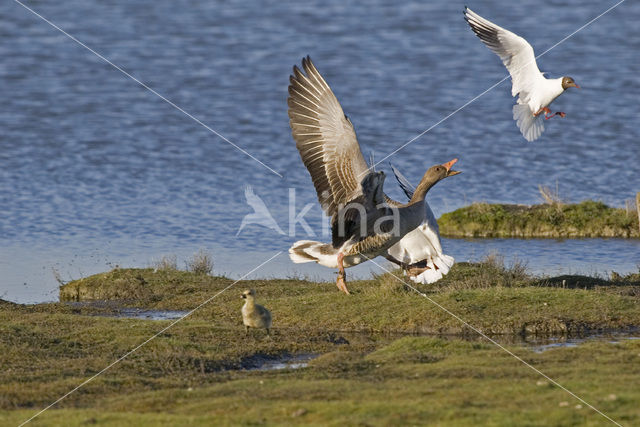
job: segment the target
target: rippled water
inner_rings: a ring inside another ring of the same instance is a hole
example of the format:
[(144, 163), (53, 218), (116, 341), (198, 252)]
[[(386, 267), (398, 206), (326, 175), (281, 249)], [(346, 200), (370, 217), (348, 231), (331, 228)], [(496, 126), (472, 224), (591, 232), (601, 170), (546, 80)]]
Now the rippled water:
[[(240, 276), (305, 234), (299, 225), (295, 236), (289, 235), (290, 188), (295, 189), (297, 213), (307, 203), (315, 203), (314, 191), (291, 138), (286, 110), (288, 74), (302, 56), (310, 54), (354, 123), (364, 151), (381, 159), (501, 79), (506, 74), (498, 59), (475, 38), (462, 18), (462, 2), (382, 2), (354, 5), (335, 0), (320, 2), (278, 2), (260, 7), (236, 0), (220, 3), (201, 1), (26, 2), (35, 10), (284, 176), (279, 178), (14, 2), (0, 5), (0, 91), (3, 101), (0, 105), (0, 297), (22, 301), (56, 299), (52, 267), (66, 279), (104, 270), (113, 264), (144, 266), (163, 254), (176, 254), (181, 261), (201, 247), (214, 253), (217, 271)], [(511, 119), (510, 82), (506, 81), (392, 157), (393, 163), (416, 182), (427, 167), (459, 156), (463, 174), (436, 186), (428, 197), (436, 216), (474, 201), (536, 203), (538, 185), (559, 186), (560, 194), (573, 202), (592, 197), (620, 207), (640, 189), (640, 151), (638, 121), (640, 37), (636, 27), (640, 3), (626, 2), (539, 59), (540, 68), (554, 75), (569, 74), (584, 88), (562, 95), (555, 108), (567, 112), (567, 119), (550, 120), (541, 140), (527, 144)], [(632, 271), (640, 261), (638, 242), (615, 240), (547, 241), (445, 241), (445, 249), (459, 259), (479, 257), (490, 247), (521, 255), (537, 271), (565, 270)], [(615, 3), (571, 0), (567, 3), (524, 1), (522, 7), (504, 8), (500, 2), (477, 5), (476, 11), (530, 39), (539, 54)], [(274, 215), (285, 235), (253, 225), (236, 235), (242, 217), (250, 211), (243, 193), (245, 185), (250, 183)], [(256, 275), (312, 274), (330, 278), (331, 272), (312, 266), (293, 266), (283, 254)], [(322, 229), (320, 209), (315, 205), (305, 217), (316, 234)], [(402, 195), (391, 179), (386, 188), (393, 197)], [(354, 274), (366, 274), (376, 266), (363, 266)]]

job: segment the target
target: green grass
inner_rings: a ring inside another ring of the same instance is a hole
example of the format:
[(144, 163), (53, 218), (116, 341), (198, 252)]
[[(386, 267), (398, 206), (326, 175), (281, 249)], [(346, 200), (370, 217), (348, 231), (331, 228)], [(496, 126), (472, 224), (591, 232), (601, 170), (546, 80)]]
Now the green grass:
[[(395, 425), (418, 424), (453, 425), (606, 425), (605, 419), (516, 360), (495, 347), (489, 345), (422, 337), (407, 337), (395, 341), (370, 354), (342, 351), (327, 354), (313, 362), (309, 368), (295, 371), (268, 372), (204, 373), (180, 385), (167, 379), (165, 384), (146, 390), (136, 389), (136, 383), (144, 381), (148, 375), (140, 374), (127, 380), (123, 373), (111, 372), (98, 379), (76, 395), (39, 417), (41, 425), (83, 425), (95, 423), (107, 425), (159, 425), (168, 423), (178, 425), (288, 425), (292, 424), (339, 425)], [(589, 343), (577, 348), (562, 348), (537, 354), (525, 349), (510, 347), (513, 351), (605, 413), (625, 425), (634, 425), (640, 421), (638, 378), (640, 374), (640, 342), (625, 341), (617, 344)], [(21, 408), (0, 411), (0, 423), (15, 424), (34, 414), (36, 408)], [(106, 390), (104, 384), (121, 383), (120, 389)]]
[(640, 237), (637, 213), (617, 208), (612, 208), (599, 201), (584, 201), (577, 204), (565, 204), (559, 203), (535, 205), (531, 206), (520, 205), (476, 203), (442, 215), (438, 221), (441, 234), (448, 237), (516, 237), (520, 238), (543, 237), (548, 238), (591, 237)]
[[(530, 277), (522, 265), (516, 264), (506, 267), (499, 258), (490, 258), (481, 263), (457, 263), (449, 274), (434, 285), (419, 286), (429, 298), (459, 314), (472, 323), (491, 333), (517, 334), (525, 332), (543, 334), (574, 332), (589, 329), (617, 329), (640, 323), (640, 307), (637, 299), (640, 288), (640, 275), (632, 275), (613, 281), (583, 276), (564, 276), (552, 278)], [(235, 327), (239, 325), (238, 310), (242, 303), (239, 297), (242, 288), (256, 288), (259, 301), (266, 301), (273, 314), (275, 327), (301, 331), (315, 330), (320, 324), (325, 331), (365, 331), (389, 333), (437, 333), (456, 334), (469, 332), (465, 326), (408, 288), (392, 274), (385, 274), (371, 280), (351, 281), (348, 286), (355, 296), (339, 298), (334, 284), (291, 279), (244, 281), (195, 313), (191, 318), (206, 321), (216, 320), (218, 326)], [(232, 283), (231, 279), (199, 275), (182, 271), (155, 271), (151, 269), (118, 269), (68, 283), (60, 289), (60, 300), (121, 300), (122, 305), (158, 309), (188, 310), (197, 306), (216, 292)]]
[[(397, 425), (416, 424), (455, 425), (601, 425), (606, 420), (492, 344), (453, 337), (417, 336), (421, 332), (455, 333), (477, 338), (469, 329), (387, 274), (368, 280), (350, 282), (351, 297), (339, 293), (334, 284), (295, 280), (265, 280), (243, 281), (180, 322), (36, 419), (35, 425), (302, 425)], [(100, 316), (115, 308), (57, 304), (21, 305), (0, 302), (0, 424), (17, 425), (167, 326), (169, 322)], [(497, 259), (477, 264), (460, 263), (437, 285), (420, 287), (427, 296), (488, 333), (541, 334), (627, 328), (640, 325), (640, 274), (618, 277), (615, 281), (577, 276), (558, 278), (531, 278), (520, 265), (506, 267)], [(516, 345), (508, 348), (626, 426), (639, 423), (640, 341), (627, 340), (617, 343), (591, 342), (572, 348), (561, 348), (539, 353)], [(231, 283), (230, 279), (183, 272), (146, 269), (118, 269), (64, 285), (60, 296), (122, 299), (118, 304), (148, 308), (191, 309)], [(240, 319), (241, 289), (257, 288), (259, 301), (273, 311), (274, 327), (272, 339), (259, 330), (245, 335)], [(242, 370), (258, 360), (303, 353), (320, 354), (306, 369), (262, 372)]]

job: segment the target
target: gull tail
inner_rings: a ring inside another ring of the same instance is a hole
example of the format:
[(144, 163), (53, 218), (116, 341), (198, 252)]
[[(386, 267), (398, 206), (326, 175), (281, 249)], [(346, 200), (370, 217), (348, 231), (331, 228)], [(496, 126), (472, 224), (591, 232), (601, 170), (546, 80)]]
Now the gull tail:
[(540, 114), (535, 117), (527, 104), (517, 104), (513, 106), (513, 119), (517, 121), (517, 125), (525, 139), (530, 142), (539, 138), (544, 130), (544, 114)]

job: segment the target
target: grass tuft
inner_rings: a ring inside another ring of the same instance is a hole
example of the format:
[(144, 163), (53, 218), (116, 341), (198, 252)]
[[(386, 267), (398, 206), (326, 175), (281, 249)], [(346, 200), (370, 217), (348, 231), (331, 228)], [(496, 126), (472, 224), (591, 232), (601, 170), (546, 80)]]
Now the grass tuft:
[(178, 270), (177, 259), (176, 255), (163, 255), (159, 260), (152, 262), (151, 267), (157, 270), (166, 271), (173, 271)]
[(210, 253), (202, 249), (195, 253), (191, 259), (187, 263), (187, 270), (196, 274), (203, 275), (211, 275), (213, 271), (213, 259)]

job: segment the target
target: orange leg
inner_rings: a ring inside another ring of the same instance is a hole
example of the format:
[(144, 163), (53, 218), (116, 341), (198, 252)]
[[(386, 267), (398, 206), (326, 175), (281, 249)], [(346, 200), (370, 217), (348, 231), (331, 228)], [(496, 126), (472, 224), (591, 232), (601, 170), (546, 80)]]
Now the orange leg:
[(543, 107), (535, 113), (534, 112), (534, 116), (537, 116), (543, 112), (547, 114), (551, 114), (552, 113), (550, 109), (547, 107)]
[(350, 294), (346, 286), (345, 279), (346, 279), (346, 275), (343, 264), (344, 254), (340, 252), (338, 255), (337, 262), (338, 260), (338, 266), (339, 270), (336, 284), (339, 290), (345, 293), (346, 294)]
[(552, 115), (546, 116), (545, 115), (545, 119), (547, 119), (547, 120), (557, 115), (563, 118), (566, 116), (566, 113), (562, 112), (557, 112)]

